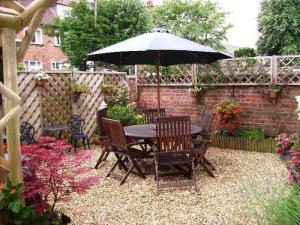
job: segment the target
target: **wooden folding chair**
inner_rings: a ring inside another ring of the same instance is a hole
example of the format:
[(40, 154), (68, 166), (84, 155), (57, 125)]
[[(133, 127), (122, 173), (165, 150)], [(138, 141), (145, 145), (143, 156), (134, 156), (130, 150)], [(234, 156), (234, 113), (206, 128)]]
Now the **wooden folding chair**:
[[(191, 185), (195, 186), (195, 190), (198, 191), (198, 187), (197, 180), (195, 172), (194, 160), (194, 156), (191, 150), (191, 124), (189, 116), (179, 116), (175, 117), (165, 117), (157, 118), (156, 123), (156, 140), (157, 150), (154, 154), (155, 166), (155, 171), (157, 186), (157, 192), (164, 188), (173, 187), (191, 186)], [(183, 175), (193, 179), (192, 180), (186, 181), (171, 182), (160, 184), (160, 176), (168, 176), (171, 175)], [(177, 172), (173, 173), (164, 173), (159, 170), (159, 166), (172, 166)]]
[(207, 109), (203, 111), (201, 115), (200, 126), (202, 128), (202, 132), (200, 133), (200, 137), (201, 138), (192, 140), (193, 146), (192, 150), (195, 155), (195, 160), (194, 158), (195, 166), (201, 165), (204, 169), (211, 177), (215, 177), (213, 173), (213, 170), (215, 170), (214, 166), (206, 159), (205, 155), (210, 146), (214, 128), (214, 122), (213, 124), (214, 118), (214, 113)]
[(142, 113), (145, 119), (145, 124), (150, 124), (155, 123), (156, 119), (160, 117), (164, 117), (165, 115), (165, 108), (161, 108), (159, 114), (157, 109), (152, 108), (150, 109), (142, 109), (141, 113)]
[[(103, 118), (103, 121), (108, 138), (110, 147), (111, 147), (111, 151), (116, 155), (117, 160), (107, 174), (106, 177), (110, 176), (119, 180), (121, 185), (125, 182), (128, 176), (132, 173), (137, 175), (143, 178), (147, 178), (144, 173), (138, 164), (138, 161), (142, 160), (148, 153), (133, 147), (136, 145), (140, 145), (142, 142), (134, 143), (127, 143), (125, 135), (124, 130), (120, 121), (113, 120), (105, 118)], [(125, 175), (119, 174), (114, 171), (117, 166), (118, 165), (126, 171)], [(128, 160), (129, 166), (128, 168), (126, 164)]]
[(109, 145), (107, 139), (107, 135), (103, 121), (103, 118), (107, 117), (107, 108), (103, 108), (103, 109), (97, 111), (96, 114), (98, 129), (98, 133), (100, 140), (101, 144), (102, 152), (95, 166), (95, 168), (96, 170), (99, 166), (101, 162), (106, 160), (110, 152)]

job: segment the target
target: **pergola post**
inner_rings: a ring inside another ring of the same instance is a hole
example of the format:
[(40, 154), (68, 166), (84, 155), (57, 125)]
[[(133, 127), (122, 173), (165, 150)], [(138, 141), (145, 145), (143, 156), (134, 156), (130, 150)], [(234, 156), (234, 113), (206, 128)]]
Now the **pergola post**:
[[(12, 91), (16, 93), (18, 92), (17, 77), (17, 65), (16, 42), (16, 30), (13, 28), (3, 28), (1, 32), (2, 39), (3, 47), (2, 45), (3, 62), (4, 85)], [(7, 136), (8, 159), (9, 165), (9, 170), (10, 178), (13, 184), (22, 183), (23, 181), (22, 175), (21, 156), (20, 142), (19, 125), (20, 127), (19, 116), (17, 112), (12, 119), (8, 120), (6, 128)], [(5, 101), (4, 110), (5, 114), (7, 113), (17, 106), (17, 103), (5, 97)]]

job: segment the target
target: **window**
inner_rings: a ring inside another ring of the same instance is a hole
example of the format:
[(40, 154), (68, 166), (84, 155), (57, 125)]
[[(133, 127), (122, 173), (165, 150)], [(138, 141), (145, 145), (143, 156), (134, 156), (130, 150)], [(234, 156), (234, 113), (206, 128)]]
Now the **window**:
[(63, 63), (56, 62), (52, 62), (52, 70), (63, 70)]
[(43, 34), (41, 29), (37, 29), (35, 33), (31, 42), (33, 44), (43, 44)]
[(54, 38), (54, 42), (55, 46), (60, 46), (61, 42), (61, 40), (60, 36), (55, 36)]
[(42, 70), (42, 63), (38, 61), (25, 61), (25, 69), (30, 71), (33, 70)]

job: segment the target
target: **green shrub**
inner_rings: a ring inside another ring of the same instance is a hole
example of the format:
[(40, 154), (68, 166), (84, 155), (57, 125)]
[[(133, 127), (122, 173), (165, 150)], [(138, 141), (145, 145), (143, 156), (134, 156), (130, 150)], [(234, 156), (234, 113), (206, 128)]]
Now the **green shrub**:
[(129, 126), (138, 124), (142, 124), (144, 120), (143, 116), (140, 115), (133, 111), (130, 107), (126, 106), (118, 105), (113, 105), (107, 112), (107, 116), (112, 119), (116, 120), (120, 120), (124, 126)]
[(238, 136), (245, 137), (253, 138), (255, 140), (259, 141), (264, 139), (264, 133), (261, 129), (255, 128), (248, 130), (243, 130), (239, 131)]
[(286, 196), (283, 192), (277, 193), (276, 197), (268, 203), (263, 203), (263, 207), (264, 211), (262, 215), (257, 218), (259, 224), (274, 225), (300, 225), (300, 185), (295, 185)]
[(234, 57), (253, 57), (257, 56), (255, 49), (251, 48), (240, 48), (235, 51), (234, 52)]

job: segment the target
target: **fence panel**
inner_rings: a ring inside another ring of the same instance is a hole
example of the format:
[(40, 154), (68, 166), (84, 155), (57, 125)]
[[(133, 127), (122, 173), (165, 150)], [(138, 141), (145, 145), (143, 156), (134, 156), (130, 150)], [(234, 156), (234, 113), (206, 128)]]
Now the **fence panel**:
[(34, 76), (37, 73), (27, 72), (22, 72), (18, 74), (18, 88), (19, 94), (22, 100), (21, 105), (23, 109), (22, 113), (21, 114), (20, 119), (21, 123), (26, 121), (30, 123), (34, 126), (37, 136), (40, 136), (42, 132), (42, 126), (40, 100), (40, 95), (35, 81)]
[[(81, 72), (47, 71), (46, 73), (52, 77), (46, 84), (44, 87), (37, 86), (34, 76), (37, 72), (22, 71), (18, 73), (18, 79), (19, 93), (22, 99), (21, 105), (23, 109), (21, 116), (21, 122), (26, 121), (32, 124), (35, 129), (37, 138), (42, 135), (44, 126), (59, 125), (66, 125), (69, 118), (72, 114), (77, 114), (85, 118), (86, 123), (83, 131), (90, 137), (92, 136), (96, 129), (96, 112), (100, 105), (103, 99), (100, 86), (102, 82), (107, 82), (117, 84), (120, 76), (124, 77), (125, 73), (97, 72)], [(74, 79), (78, 80), (89, 85), (91, 91), (88, 94), (82, 95), (75, 103), (72, 94), (71, 85)]]

